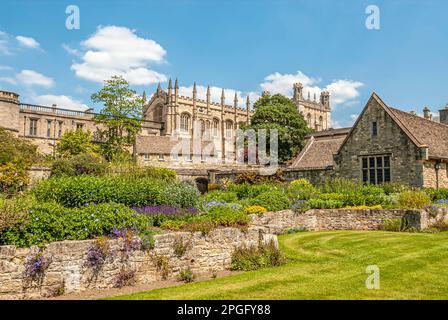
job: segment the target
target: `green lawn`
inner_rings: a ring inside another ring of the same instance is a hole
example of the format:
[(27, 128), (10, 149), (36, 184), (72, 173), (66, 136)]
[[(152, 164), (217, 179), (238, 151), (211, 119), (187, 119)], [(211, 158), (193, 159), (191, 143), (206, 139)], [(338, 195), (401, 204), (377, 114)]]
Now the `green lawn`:
[[(280, 236), (280, 245), (290, 262), (280, 267), (266, 269), (229, 276), (207, 281), (188, 284), (118, 297), (113, 299), (448, 299), (448, 232), (435, 234), (417, 233), (410, 233), (347, 231), (335, 231), (331, 232), (307, 232)], [(380, 269), (380, 290), (366, 290), (365, 281), (368, 275), (365, 268), (369, 265), (377, 265)]]

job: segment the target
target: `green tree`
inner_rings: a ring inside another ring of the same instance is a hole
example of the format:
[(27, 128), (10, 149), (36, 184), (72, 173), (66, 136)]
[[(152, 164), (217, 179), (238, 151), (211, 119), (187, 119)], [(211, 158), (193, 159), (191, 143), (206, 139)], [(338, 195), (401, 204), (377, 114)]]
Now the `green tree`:
[(92, 94), (91, 99), (94, 103), (102, 103), (104, 107), (99, 114), (95, 115), (94, 119), (97, 124), (102, 124), (106, 129), (100, 130), (99, 135), (103, 142), (103, 154), (109, 161), (115, 156), (127, 152), (125, 148), (128, 145), (135, 145), (136, 136), (141, 127), (142, 117), (142, 107), (144, 102), (142, 97), (138, 96), (134, 90), (130, 89), (129, 84), (122, 76), (113, 76), (110, 80), (106, 80), (103, 88), (96, 93)]
[(32, 164), (42, 159), (37, 150), (37, 146), (21, 138), (17, 138), (10, 132), (0, 127), (0, 191), (5, 193), (11, 195), (23, 189), (29, 182), (28, 170)]
[(278, 132), (278, 152), (279, 162), (284, 162), (293, 158), (303, 148), (305, 135), (310, 131), (303, 116), (300, 114), (295, 105), (290, 99), (280, 94), (262, 96), (254, 105), (255, 112), (250, 121), (250, 124), (242, 129), (250, 128), (255, 130), (266, 129), (267, 133), (267, 152), (270, 148), (270, 130), (276, 129)]
[(91, 142), (91, 133), (89, 130), (85, 131), (79, 129), (65, 132), (57, 144), (56, 149), (57, 155), (67, 158), (81, 154), (86, 153), (99, 153), (99, 147)]

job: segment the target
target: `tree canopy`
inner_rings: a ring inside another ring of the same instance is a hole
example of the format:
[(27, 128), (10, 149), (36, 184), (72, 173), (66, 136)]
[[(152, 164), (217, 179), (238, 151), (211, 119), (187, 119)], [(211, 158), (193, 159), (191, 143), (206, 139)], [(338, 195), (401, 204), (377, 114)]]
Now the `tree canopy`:
[(106, 80), (102, 89), (91, 95), (91, 100), (95, 103), (102, 103), (103, 107), (99, 114), (95, 115), (94, 119), (97, 124), (101, 124), (106, 128), (99, 131), (99, 136), (103, 141), (103, 155), (110, 161), (115, 155), (126, 152), (125, 145), (134, 145), (137, 134), (141, 128), (142, 116), (143, 98), (137, 95), (135, 91), (129, 88), (129, 84), (122, 76), (113, 76), (110, 80)]
[(303, 148), (305, 135), (310, 131), (303, 116), (299, 112), (295, 104), (288, 98), (280, 94), (262, 96), (254, 105), (255, 112), (250, 121), (250, 124), (245, 128), (250, 128), (255, 130), (266, 129), (267, 133), (267, 149), (269, 152), (270, 144), (270, 130), (276, 129), (278, 132), (278, 152), (279, 162), (284, 162), (293, 158)]

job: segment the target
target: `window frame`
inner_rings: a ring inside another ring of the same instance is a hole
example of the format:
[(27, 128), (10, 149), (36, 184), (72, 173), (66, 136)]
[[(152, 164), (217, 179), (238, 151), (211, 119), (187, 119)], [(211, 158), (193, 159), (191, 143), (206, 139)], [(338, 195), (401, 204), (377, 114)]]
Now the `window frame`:
[(376, 185), (391, 182), (392, 178), (391, 171), (391, 154), (385, 154), (383, 155), (379, 155), (361, 156), (361, 162), (360, 160), (361, 170), (361, 180), (363, 183), (367, 183)]

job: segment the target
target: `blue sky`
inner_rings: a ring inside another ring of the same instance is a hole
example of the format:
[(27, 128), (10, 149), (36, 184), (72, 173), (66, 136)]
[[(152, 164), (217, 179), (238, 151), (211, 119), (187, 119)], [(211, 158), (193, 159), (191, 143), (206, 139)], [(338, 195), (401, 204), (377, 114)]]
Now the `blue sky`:
[[(214, 100), (218, 98), (221, 87), (226, 89), (227, 102), (231, 104), (236, 89), (242, 104), (248, 94), (254, 101), (263, 89), (290, 95), (293, 82), (301, 81), (312, 95), (325, 89), (332, 93), (333, 126), (348, 126), (362, 109), (371, 93), (375, 91), (390, 105), (409, 111), (414, 110), (420, 113), (426, 104), (434, 113), (448, 102), (448, 2), (443, 0), (379, 0), (239, 1), (82, 1), (29, 1), (3, 0), (0, 15), (0, 89), (21, 93), (21, 102), (45, 104), (57, 103), (60, 107), (81, 108), (92, 105), (89, 95), (101, 88), (101, 80), (111, 74), (123, 74), (131, 81), (132, 87), (140, 93), (144, 90), (151, 94), (160, 80), (165, 88), (168, 77), (179, 78), (182, 93), (188, 94), (195, 80), (199, 86), (199, 96), (203, 95), (207, 85), (212, 86)], [(380, 30), (370, 30), (365, 27), (366, 7), (372, 4), (380, 8)], [(65, 12), (68, 5), (77, 5), (80, 11), (80, 30), (68, 30), (65, 25), (68, 16)]]

